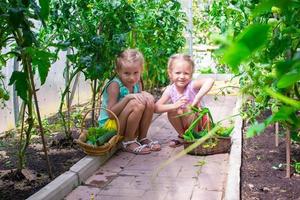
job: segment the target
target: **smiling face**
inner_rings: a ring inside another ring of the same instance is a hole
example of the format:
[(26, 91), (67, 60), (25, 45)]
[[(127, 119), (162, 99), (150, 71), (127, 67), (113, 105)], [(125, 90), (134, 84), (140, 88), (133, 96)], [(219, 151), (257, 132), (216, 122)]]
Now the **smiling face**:
[(119, 69), (117, 70), (119, 77), (122, 82), (128, 89), (132, 89), (133, 87), (140, 79), (141, 74), (142, 70), (142, 64), (141, 66), (140, 62), (135, 62), (133, 63), (128, 63), (128, 64), (123, 66)]
[(176, 61), (172, 63), (172, 65), (168, 71), (168, 72), (170, 79), (175, 85), (177, 89), (184, 89), (189, 82), (191, 81), (193, 72), (193, 69), (189, 62), (182, 60), (176, 60)]

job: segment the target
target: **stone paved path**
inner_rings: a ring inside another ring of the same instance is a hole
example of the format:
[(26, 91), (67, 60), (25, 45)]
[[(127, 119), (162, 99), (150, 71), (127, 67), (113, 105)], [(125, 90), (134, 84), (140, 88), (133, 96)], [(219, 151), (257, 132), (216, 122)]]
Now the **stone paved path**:
[[(228, 154), (222, 154), (207, 156), (198, 156), (186, 155), (171, 163), (161, 170), (157, 171), (163, 162), (175, 155), (183, 149), (183, 147), (173, 148), (168, 147), (168, 143), (171, 139), (176, 138), (175, 132), (169, 123), (165, 114), (163, 114), (154, 119), (149, 132), (151, 138), (159, 141), (162, 146), (162, 150), (158, 152), (153, 152), (148, 155), (135, 155), (130, 153), (119, 151), (113, 156), (80, 186), (71, 192), (65, 199), (68, 200), (87, 200), (92, 199), (107, 200), (133, 200), (137, 199), (166, 200), (218, 200), (223, 199), (228, 167)], [(236, 102), (236, 97), (232, 96), (221, 97), (215, 102), (211, 96), (206, 99), (206, 104), (212, 111), (214, 120), (219, 120), (231, 115)]]

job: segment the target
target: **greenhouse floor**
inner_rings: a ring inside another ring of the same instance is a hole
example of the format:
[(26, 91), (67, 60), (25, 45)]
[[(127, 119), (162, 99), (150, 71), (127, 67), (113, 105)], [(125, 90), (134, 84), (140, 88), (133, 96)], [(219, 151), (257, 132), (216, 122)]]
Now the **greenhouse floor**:
[[(166, 114), (155, 116), (149, 131), (149, 137), (160, 142), (163, 150), (146, 155), (136, 155), (121, 151), (116, 151), (106, 162), (102, 159), (103, 164), (92, 171), (90, 175), (84, 178), (84, 173), (89, 173), (88, 171), (92, 168), (77, 174), (76, 180), (81, 180), (79, 186), (74, 185), (69, 186), (64, 181), (60, 186), (53, 184), (60, 189), (54, 189), (53, 192), (61, 193), (56, 196), (52, 193), (52, 199), (61, 199), (62, 191), (64, 187), (74, 188), (76, 189), (65, 189), (65, 192), (70, 190), (67, 195), (63, 195), (65, 199), (69, 200), (102, 199), (100, 200), (125, 199), (153, 199), (157, 200), (178, 199), (182, 200), (187, 199), (197, 200), (202, 199), (214, 200), (223, 199), (239, 199), (239, 184), (233, 183), (240, 180), (238, 175), (237, 180), (229, 180), (228, 174), (232, 172), (239, 174), (234, 166), (240, 162), (240, 158), (235, 156), (236, 161), (232, 160), (231, 154), (235, 152), (231, 148), (231, 153), (211, 155), (212, 156), (201, 156), (185, 155), (165, 166), (165, 161), (177, 155), (184, 147), (171, 148), (167, 145), (169, 141), (177, 137), (176, 133), (168, 121)], [(220, 96), (218, 100), (214, 101), (212, 95), (208, 99), (208, 106), (212, 111), (214, 120), (217, 121), (233, 114), (236, 106), (237, 96)], [(239, 150), (240, 144), (236, 148), (233, 143), (232, 148)], [(39, 199), (37, 194), (30, 199)], [(86, 166), (81, 166), (82, 170)], [(235, 176), (230, 175), (230, 177), (235, 178)], [(230, 194), (225, 194), (228, 190)], [(69, 172), (72, 171), (72, 167)]]

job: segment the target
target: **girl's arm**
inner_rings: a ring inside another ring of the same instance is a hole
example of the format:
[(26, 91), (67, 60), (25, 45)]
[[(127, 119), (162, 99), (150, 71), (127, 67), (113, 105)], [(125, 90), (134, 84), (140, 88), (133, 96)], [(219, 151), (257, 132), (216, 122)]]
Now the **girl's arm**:
[(169, 89), (166, 89), (163, 93), (161, 97), (155, 104), (155, 112), (158, 113), (168, 112), (173, 110), (177, 110), (179, 108), (187, 102), (187, 99), (183, 97), (184, 98), (179, 99), (177, 102), (169, 104), (164, 104), (167, 103), (170, 99), (170, 98), (167, 91)]
[[(111, 110), (113, 112), (118, 116), (130, 100), (134, 98), (132, 95), (128, 95), (124, 97), (121, 101), (118, 102), (119, 91), (119, 87), (118, 83), (114, 82), (113, 82), (107, 87), (108, 99), (107, 108)], [(113, 116), (108, 115), (111, 117)]]
[(214, 79), (210, 78), (206, 78), (206, 79), (195, 80), (193, 86), (193, 87), (195, 90), (199, 90), (195, 97), (195, 98), (192, 104), (190, 105), (194, 106), (198, 105), (202, 97), (208, 93), (208, 92), (212, 87), (214, 83)]

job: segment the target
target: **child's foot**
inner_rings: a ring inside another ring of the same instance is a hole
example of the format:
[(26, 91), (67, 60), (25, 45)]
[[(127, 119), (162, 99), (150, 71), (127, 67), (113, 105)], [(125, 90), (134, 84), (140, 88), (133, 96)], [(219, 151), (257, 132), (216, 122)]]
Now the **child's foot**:
[(143, 145), (136, 141), (137, 140), (133, 140), (131, 141), (123, 141), (122, 144), (122, 149), (127, 152), (133, 153), (138, 155), (142, 155), (151, 153), (151, 152), (150, 148), (146, 145)]
[(175, 148), (180, 146), (183, 145), (184, 140), (183, 139), (181, 136), (178, 136), (178, 139), (172, 139), (169, 143), (169, 147)]
[(151, 151), (160, 151), (161, 149), (161, 147), (159, 143), (157, 142), (159, 141), (151, 141), (153, 140), (146, 138), (144, 138), (140, 140), (140, 143), (143, 145), (147, 145), (147, 147), (149, 147)]

